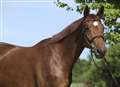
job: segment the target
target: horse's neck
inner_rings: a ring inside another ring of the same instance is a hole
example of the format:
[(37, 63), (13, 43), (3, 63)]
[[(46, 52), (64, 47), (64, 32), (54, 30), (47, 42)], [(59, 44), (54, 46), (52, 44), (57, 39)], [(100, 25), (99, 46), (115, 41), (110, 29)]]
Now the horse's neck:
[(37, 44), (36, 47), (39, 49), (45, 49), (48, 54), (51, 55), (50, 61), (47, 62), (50, 62), (50, 66), (56, 66), (53, 68), (58, 67), (56, 68), (60, 67), (59, 68), (63, 65), (65, 69), (66, 70), (70, 70), (76, 61), (79, 57), (79, 56), (83, 50), (84, 48), (84, 41), (79, 28), (80, 26), (80, 20), (78, 20), (76, 21), (66, 28), (66, 29), (52, 37), (52, 38), (45, 40)]
[[(65, 63), (62, 65), (66, 65), (63, 67), (66, 67), (66, 70), (71, 70), (74, 64), (79, 57), (79, 56), (83, 50), (84, 48), (83, 40), (82, 35), (81, 36), (79, 31), (77, 31), (73, 32), (73, 33), (62, 40), (60, 42), (56, 43), (57, 50), (60, 50), (55, 52), (60, 52), (55, 54), (57, 54), (61, 57), (62, 63)], [(58, 45), (60, 46), (57, 46)]]

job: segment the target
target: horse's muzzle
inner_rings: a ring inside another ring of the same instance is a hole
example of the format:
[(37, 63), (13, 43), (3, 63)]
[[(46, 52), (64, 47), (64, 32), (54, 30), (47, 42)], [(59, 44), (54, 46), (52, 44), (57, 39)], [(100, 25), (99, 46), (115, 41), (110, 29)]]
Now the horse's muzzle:
[(95, 52), (96, 59), (97, 58), (103, 58), (104, 57), (106, 52), (106, 48), (103, 48), (94, 50)]

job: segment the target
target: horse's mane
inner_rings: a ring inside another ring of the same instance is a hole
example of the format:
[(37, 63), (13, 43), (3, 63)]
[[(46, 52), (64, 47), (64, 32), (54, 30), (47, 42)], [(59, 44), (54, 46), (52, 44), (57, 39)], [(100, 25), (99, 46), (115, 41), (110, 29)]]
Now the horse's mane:
[(63, 39), (78, 29), (82, 20), (83, 19), (79, 19), (75, 21), (64, 29), (64, 30), (53, 36), (52, 35), (51, 42), (55, 42), (59, 41)]
[(0, 46), (8, 46), (15, 47), (15, 45), (3, 42), (0, 42)]

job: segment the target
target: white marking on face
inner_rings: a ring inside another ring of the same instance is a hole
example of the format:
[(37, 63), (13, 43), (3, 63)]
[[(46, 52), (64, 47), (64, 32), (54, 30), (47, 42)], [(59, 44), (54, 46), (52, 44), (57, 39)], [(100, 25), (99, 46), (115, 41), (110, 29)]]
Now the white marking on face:
[(94, 21), (93, 24), (94, 26), (98, 26), (98, 22), (96, 21)]

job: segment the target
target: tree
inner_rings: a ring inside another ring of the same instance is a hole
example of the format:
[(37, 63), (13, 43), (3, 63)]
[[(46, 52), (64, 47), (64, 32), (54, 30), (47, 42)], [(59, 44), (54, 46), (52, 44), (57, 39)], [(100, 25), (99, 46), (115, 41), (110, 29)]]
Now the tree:
[(107, 57), (109, 62), (110, 62), (112, 72), (115, 78), (116, 77), (119, 81), (120, 83), (120, 43), (118, 44), (117, 44), (113, 46), (110, 47), (107, 53), (106, 57)]
[[(73, 83), (80, 83), (88, 86), (83, 86), (85, 87), (106, 87), (105, 83), (103, 79), (104, 76), (102, 76), (103, 74), (102, 75), (102, 70), (98, 70), (94, 65), (92, 62), (91, 64), (89, 60), (78, 60), (74, 67), (73, 72), (73, 77), (72, 75), (73, 81)], [(101, 62), (96, 62), (99, 63)]]

